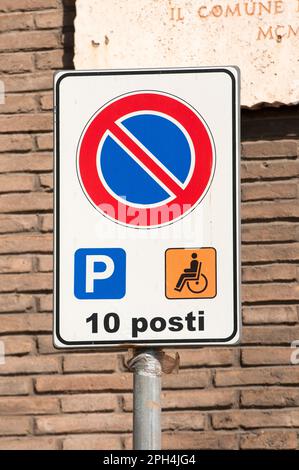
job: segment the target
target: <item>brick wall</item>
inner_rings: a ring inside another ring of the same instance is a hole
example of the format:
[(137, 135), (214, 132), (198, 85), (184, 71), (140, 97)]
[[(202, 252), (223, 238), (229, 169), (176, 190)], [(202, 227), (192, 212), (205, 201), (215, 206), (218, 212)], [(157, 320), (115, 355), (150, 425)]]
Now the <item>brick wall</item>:
[[(52, 70), (72, 67), (74, 0), (0, 0), (0, 67), (7, 94), (5, 104), (0, 104), (0, 292), (0, 332), (7, 354), (5, 365), (0, 365), (0, 449), (27, 449), (130, 448), (132, 424), (132, 376), (125, 370), (123, 353), (75, 352), (64, 353), (53, 349), (51, 335), (52, 307), (52, 114)], [(298, 304), (298, 235), (299, 231), (298, 174), (299, 106), (243, 112), (242, 214), (243, 306), (244, 325), (242, 346), (231, 348), (209, 348), (181, 351), (181, 373), (163, 377), (163, 447), (168, 448), (194, 448), (215, 449), (298, 448), (299, 418), (299, 367), (290, 363), (290, 342), (299, 339)]]

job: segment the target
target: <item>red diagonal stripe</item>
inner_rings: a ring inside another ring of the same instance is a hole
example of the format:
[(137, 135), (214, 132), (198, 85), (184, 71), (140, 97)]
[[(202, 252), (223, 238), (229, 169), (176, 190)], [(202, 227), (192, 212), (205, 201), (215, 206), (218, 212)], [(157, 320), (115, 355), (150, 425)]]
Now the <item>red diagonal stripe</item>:
[(129, 135), (125, 132), (117, 125), (114, 123), (108, 127), (110, 131), (131, 153), (133, 153), (135, 157), (161, 182), (175, 195), (177, 196), (182, 193), (183, 189), (150, 157)]

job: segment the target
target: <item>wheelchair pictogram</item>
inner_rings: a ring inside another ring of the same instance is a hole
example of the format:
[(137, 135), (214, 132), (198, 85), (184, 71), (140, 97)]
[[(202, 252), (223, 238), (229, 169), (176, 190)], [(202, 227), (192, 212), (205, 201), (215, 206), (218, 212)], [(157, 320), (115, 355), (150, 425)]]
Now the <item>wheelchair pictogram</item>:
[(166, 250), (166, 264), (165, 268), (166, 280), (166, 297), (170, 299), (189, 298), (212, 298), (216, 296), (216, 250), (213, 248), (202, 248), (194, 249), (174, 248)]
[(201, 293), (205, 291), (208, 285), (208, 281), (206, 276), (202, 272), (202, 263), (197, 260), (198, 254), (195, 252), (191, 254), (192, 259), (189, 267), (184, 269), (184, 272), (180, 276), (176, 285), (175, 290), (179, 292), (183, 290), (185, 284), (189, 290), (194, 293)]

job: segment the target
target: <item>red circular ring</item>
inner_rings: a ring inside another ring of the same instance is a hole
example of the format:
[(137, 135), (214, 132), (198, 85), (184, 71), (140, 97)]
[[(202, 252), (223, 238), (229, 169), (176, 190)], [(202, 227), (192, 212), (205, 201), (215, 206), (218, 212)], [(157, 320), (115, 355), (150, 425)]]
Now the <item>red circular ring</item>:
[[(198, 114), (190, 107), (178, 99), (163, 93), (153, 92), (135, 92), (119, 98), (105, 105), (91, 120), (84, 131), (79, 148), (78, 168), (83, 188), (93, 205), (105, 215), (122, 224), (135, 227), (147, 227), (160, 226), (174, 221), (180, 218), (194, 207), (205, 193), (211, 179), (214, 165), (213, 145), (205, 125)], [(173, 200), (158, 207), (138, 208), (127, 203), (122, 203), (111, 195), (100, 180), (97, 169), (97, 153), (99, 144), (104, 134), (112, 124), (128, 114), (139, 111), (158, 112), (163, 113), (175, 119), (186, 129), (193, 143), (195, 156), (195, 161), (193, 173), (187, 186), (179, 192)]]

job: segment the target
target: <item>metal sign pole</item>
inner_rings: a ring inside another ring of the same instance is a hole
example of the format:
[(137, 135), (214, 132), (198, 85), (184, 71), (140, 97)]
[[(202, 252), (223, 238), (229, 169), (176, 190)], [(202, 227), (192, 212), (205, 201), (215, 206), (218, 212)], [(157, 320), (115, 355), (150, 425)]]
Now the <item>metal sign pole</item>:
[(145, 348), (141, 349), (135, 349), (133, 357), (126, 363), (129, 370), (134, 372), (133, 399), (133, 446), (134, 450), (161, 450), (161, 377), (162, 373), (170, 374), (174, 371), (178, 372), (180, 359), (177, 352), (174, 357), (167, 355), (159, 348)]
[(160, 349), (141, 349), (135, 351), (134, 357), (130, 360), (129, 367), (134, 373), (133, 404), (133, 446), (134, 450), (161, 450), (161, 379), (162, 369), (161, 358), (164, 355)]

